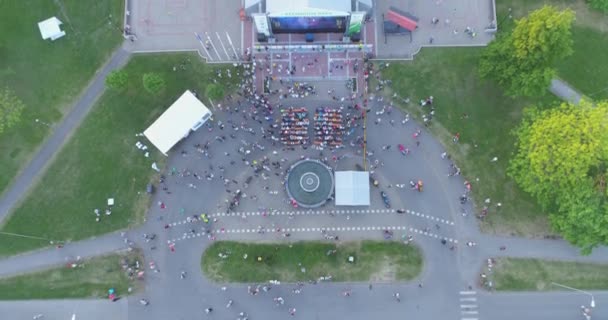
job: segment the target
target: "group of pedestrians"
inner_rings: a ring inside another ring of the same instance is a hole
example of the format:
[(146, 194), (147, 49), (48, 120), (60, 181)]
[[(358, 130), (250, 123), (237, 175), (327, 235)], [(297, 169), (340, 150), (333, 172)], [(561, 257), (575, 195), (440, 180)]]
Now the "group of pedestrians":
[[(412, 135), (411, 141), (405, 136), (403, 143), (408, 145), (407, 150), (416, 153), (421, 144), (422, 129), (410, 127), (408, 113), (403, 118), (392, 112), (394, 102), (380, 95), (366, 97), (355, 94), (338, 95), (333, 89), (327, 90), (336, 105), (332, 107), (331, 119), (341, 119), (337, 126), (344, 131), (340, 148), (330, 148), (326, 150), (310, 150), (307, 145), (283, 145), (284, 131), (288, 123), (282, 121), (282, 115), (292, 112), (304, 113), (305, 102), (297, 104), (289, 99), (291, 94), (299, 97), (304, 91), (316, 95), (317, 90), (305, 84), (298, 85), (291, 81), (278, 78), (273, 81), (281, 90), (267, 90), (266, 94), (255, 90), (255, 75), (265, 66), (262, 62), (244, 67), (239, 92), (228, 97), (224, 106), (218, 106), (214, 121), (207, 122), (203, 129), (204, 133), (201, 138), (190, 139), (183, 145), (180, 153), (184, 160), (175, 163), (188, 163), (181, 168), (171, 167), (159, 182), (161, 191), (160, 211), (166, 210), (177, 211), (188, 216), (193, 213), (187, 211), (172, 199), (173, 188), (186, 187), (197, 193), (207, 190), (225, 189), (224, 199), (217, 204), (217, 211), (236, 211), (247, 202), (247, 208), (256, 207), (267, 213), (283, 206), (292, 206), (291, 199), (281, 198), (290, 161), (307, 157), (316, 157), (332, 167), (347, 154), (366, 155), (371, 173), (383, 166), (385, 158), (400, 148), (386, 144), (381, 148), (390, 153), (378, 152), (381, 147), (372, 145), (364, 146), (363, 124), (367, 115), (378, 126), (403, 126), (409, 128)], [(204, 228), (209, 239), (214, 240), (217, 233), (223, 232), (222, 222), (216, 216)], [(296, 307), (286, 307), (289, 297), (268, 295), (274, 305), (284, 309), (292, 316), (296, 314)], [(253, 296), (269, 292), (271, 287), (266, 285), (248, 287), (249, 294)], [(257, 226), (261, 234), (271, 231), (282, 233), (282, 228), (269, 221), (267, 226)], [(432, 110), (429, 114), (434, 115), (434, 97), (427, 97), (421, 103), (421, 107)], [(422, 192), (424, 183), (418, 178), (412, 178), (410, 182), (412, 189)], [(367, 73), (378, 77), (382, 84), (390, 84), (380, 78), (380, 74), (373, 69), (373, 65), (365, 63)], [(289, 120), (299, 125), (302, 120), (293, 113)], [(303, 283), (294, 288), (292, 294), (299, 294), (303, 288)], [(214, 306), (207, 306), (204, 311), (211, 315), (214, 311)], [(225, 305), (229, 309), (236, 303), (230, 298)], [(394, 293), (394, 300), (401, 301), (400, 293)], [(337, 235), (322, 234), (335, 240), (339, 239)], [(200, 218), (190, 219), (189, 223), (200, 223)], [(445, 153), (440, 156), (451, 163), (451, 159)], [(247, 313), (240, 313), (240, 319), (248, 319)], [(188, 223), (187, 232), (196, 232)], [(344, 296), (350, 296), (351, 291), (343, 291)], [(187, 274), (183, 272), (179, 275), (183, 280)], [(165, 229), (172, 229), (164, 220)], [(316, 110), (308, 109), (308, 114)], [(318, 278), (310, 283), (318, 283)]]

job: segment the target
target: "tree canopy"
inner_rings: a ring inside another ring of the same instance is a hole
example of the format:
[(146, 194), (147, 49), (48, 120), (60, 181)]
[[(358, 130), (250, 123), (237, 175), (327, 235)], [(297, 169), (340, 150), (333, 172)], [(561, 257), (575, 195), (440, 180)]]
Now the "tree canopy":
[(534, 196), (545, 209), (550, 211), (550, 220), (555, 229), (571, 242), (587, 252), (597, 245), (608, 243), (608, 192), (606, 186), (608, 171), (608, 101), (600, 102), (594, 106), (583, 100), (579, 106), (564, 103), (560, 107), (541, 111), (533, 107), (526, 110), (521, 124), (515, 131), (517, 138), (517, 151), (509, 166), (509, 173), (522, 189)]
[(126, 71), (122, 70), (114, 70), (116, 71), (111, 71), (106, 78), (105, 81), (106, 86), (112, 89), (119, 90), (124, 89), (126, 86), (128, 82), (128, 75)]
[(166, 85), (164, 80), (161, 75), (160, 75), (156, 73), (145, 73), (142, 78), (143, 82), (144, 89), (150, 93), (156, 95), (163, 91)]
[(566, 57), (572, 53), (573, 42), (571, 32), (571, 26), (574, 19), (574, 13), (570, 10), (559, 11), (551, 6), (545, 6), (532, 12), (529, 16), (515, 21), (515, 27), (512, 32), (500, 34), (483, 52), (480, 62), (480, 73), (482, 77), (494, 79), (505, 88), (507, 94), (513, 96), (534, 96), (544, 94), (555, 74), (554, 66), (557, 61)]
[(0, 90), (0, 134), (17, 124), (20, 121), (22, 113), (25, 108), (24, 104), (14, 93), (14, 92), (7, 88), (5, 88)]

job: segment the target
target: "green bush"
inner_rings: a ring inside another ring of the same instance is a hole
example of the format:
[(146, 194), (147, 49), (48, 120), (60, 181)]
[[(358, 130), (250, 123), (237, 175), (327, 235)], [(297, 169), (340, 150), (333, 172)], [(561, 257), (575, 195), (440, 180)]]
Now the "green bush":
[(106, 86), (109, 88), (117, 90), (121, 90), (125, 88), (127, 84), (128, 80), (128, 75), (126, 71), (120, 70), (114, 70), (116, 71), (111, 71), (106, 78), (105, 81)]
[(25, 108), (24, 104), (15, 94), (12, 90), (7, 88), (0, 90), (0, 133), (4, 132), (4, 130), (8, 129), (14, 126), (19, 122), (21, 118), (22, 112)]
[(142, 78), (143, 82), (144, 89), (150, 93), (156, 95), (163, 91), (166, 85), (164, 80), (159, 74), (155, 73), (145, 73)]

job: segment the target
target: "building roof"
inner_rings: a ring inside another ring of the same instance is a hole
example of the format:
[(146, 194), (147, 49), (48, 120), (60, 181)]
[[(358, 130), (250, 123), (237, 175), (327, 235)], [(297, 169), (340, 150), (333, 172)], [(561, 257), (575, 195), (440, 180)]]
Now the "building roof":
[(365, 171), (335, 171), (335, 205), (340, 206), (370, 206), (370, 201), (369, 172)]
[(165, 156), (172, 147), (189, 134), (191, 130), (197, 130), (211, 115), (211, 111), (189, 91), (185, 91), (184, 94), (171, 105), (153, 124), (144, 131), (144, 134)]
[(38, 25), (41, 35), (44, 40), (49, 39), (54, 40), (59, 38), (65, 35), (65, 32), (58, 27), (63, 23), (59, 19), (55, 17), (50, 18), (45, 20), (38, 23)]
[(307, 16), (314, 14), (316, 12), (324, 13), (324, 15), (331, 15), (332, 12), (344, 15), (351, 11), (351, 0), (300, 0), (296, 1), (276, 0), (266, 0), (266, 12), (273, 16), (287, 15), (296, 16), (300, 15)]

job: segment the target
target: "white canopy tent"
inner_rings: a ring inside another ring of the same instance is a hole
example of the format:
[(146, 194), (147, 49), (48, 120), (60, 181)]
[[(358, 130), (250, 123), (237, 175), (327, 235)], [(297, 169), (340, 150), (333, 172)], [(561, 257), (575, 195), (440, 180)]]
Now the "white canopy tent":
[(369, 172), (365, 171), (335, 171), (335, 206), (370, 206), (370, 201)]
[(168, 151), (183, 138), (187, 137), (190, 131), (195, 131), (203, 125), (212, 115), (211, 111), (189, 91), (187, 91), (177, 100), (149, 127), (144, 131), (144, 135), (164, 154), (167, 155)]
[(50, 18), (45, 20), (38, 23), (38, 25), (41, 35), (44, 40), (50, 39), (53, 41), (62, 37), (67, 34), (59, 28), (62, 23), (59, 19), (55, 17)]

